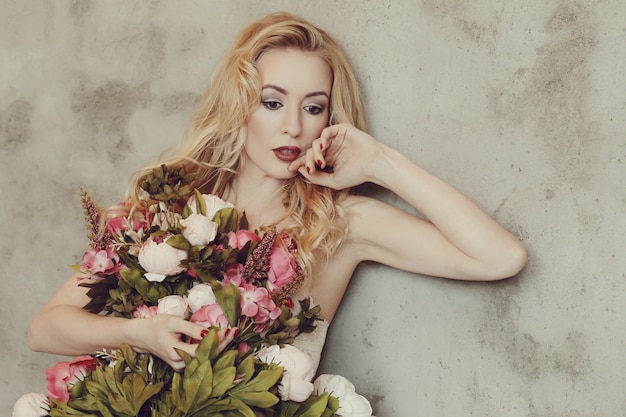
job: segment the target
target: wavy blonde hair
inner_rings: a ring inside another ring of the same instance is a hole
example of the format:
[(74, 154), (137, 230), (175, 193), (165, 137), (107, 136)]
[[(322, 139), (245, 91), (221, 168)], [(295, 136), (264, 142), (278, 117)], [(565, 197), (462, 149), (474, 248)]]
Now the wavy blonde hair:
[[(332, 71), (333, 79), (331, 91), (329, 124), (349, 123), (362, 130), (366, 129), (362, 102), (357, 81), (345, 55), (339, 46), (328, 34), (299, 17), (286, 13), (275, 13), (253, 22), (241, 32), (230, 49), (214, 71), (210, 84), (200, 101), (182, 142), (170, 151), (168, 156), (137, 171), (132, 177), (127, 195), (132, 208), (138, 204), (140, 179), (162, 163), (176, 167), (185, 166), (188, 172), (195, 172), (197, 176), (192, 186), (206, 192), (223, 195), (240, 168), (247, 133), (246, 124), (248, 117), (260, 104), (262, 87), (256, 64), (265, 51), (272, 49), (291, 48), (313, 52), (326, 61)], [(293, 218), (295, 222), (284, 230), (298, 241), (301, 265), (310, 272), (317, 252), (327, 257), (342, 244), (347, 232), (347, 222), (344, 210), (339, 203), (345, 198), (347, 191), (336, 191), (308, 183), (298, 175), (284, 181), (285, 196), (284, 201), (286, 211), (285, 218)]]

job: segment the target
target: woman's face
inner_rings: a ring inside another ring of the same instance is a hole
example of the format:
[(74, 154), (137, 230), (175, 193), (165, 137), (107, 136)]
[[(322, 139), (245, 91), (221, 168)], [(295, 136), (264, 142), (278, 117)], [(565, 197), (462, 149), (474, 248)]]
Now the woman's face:
[(247, 138), (244, 151), (246, 156), (243, 170), (255, 170), (261, 175), (279, 179), (291, 178), (295, 174), (287, 169), (290, 163), (306, 152), (311, 146), (313, 140), (319, 138), (321, 131), (328, 125), (330, 96), (332, 83), (332, 73), (326, 62), (314, 53), (291, 49), (274, 49), (265, 52), (257, 62), (257, 67), (262, 83), (261, 102), (256, 110), (252, 112), (247, 121)]

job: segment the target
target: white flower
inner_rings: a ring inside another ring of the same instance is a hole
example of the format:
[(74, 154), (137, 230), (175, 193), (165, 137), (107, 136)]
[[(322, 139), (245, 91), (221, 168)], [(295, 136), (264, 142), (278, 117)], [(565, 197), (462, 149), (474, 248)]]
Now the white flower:
[(38, 393), (30, 393), (21, 396), (15, 403), (13, 408), (12, 417), (41, 417), (48, 416), (49, 406), (47, 397), (45, 395)]
[(147, 280), (161, 282), (167, 276), (175, 275), (185, 270), (180, 265), (181, 261), (187, 258), (187, 253), (171, 246), (165, 242), (157, 243), (150, 237), (141, 248), (138, 255), (138, 260), (140, 264), (147, 272), (145, 275)]
[(343, 417), (372, 417), (372, 409), (368, 400), (364, 397), (356, 393), (354, 385), (344, 377), (339, 375), (325, 375), (318, 376), (314, 383), (315, 394), (319, 395), (325, 391), (339, 400), (339, 407), (337, 414)]
[[(206, 205), (206, 212), (205, 214), (207, 218), (212, 219), (217, 212), (218, 211), (224, 208), (233, 208), (235, 207), (232, 203), (225, 201), (214, 195), (210, 194), (201, 194), (204, 200)], [(196, 200), (195, 195), (192, 195), (187, 204), (193, 213), (197, 215), (196, 204)]]
[(158, 300), (157, 314), (167, 314), (174, 315), (185, 319), (189, 311), (189, 307), (188, 303), (186, 299), (180, 296), (176, 295), (168, 295)]
[(183, 235), (189, 242), (193, 246), (199, 246), (206, 245), (213, 241), (217, 235), (218, 227), (217, 223), (213, 222), (210, 218), (199, 214), (191, 214), (188, 218), (181, 220), (180, 223), (183, 227)]
[(193, 313), (197, 311), (201, 308), (208, 305), (214, 305), (217, 301), (215, 295), (210, 285), (206, 284), (198, 284), (192, 288), (188, 291), (187, 299), (191, 312)]
[(313, 391), (313, 385), (311, 381), (315, 373), (315, 367), (310, 355), (291, 345), (286, 345), (281, 348), (276, 345), (270, 347), (264, 348), (255, 354), (258, 359), (267, 363), (276, 363), (284, 368), (283, 374), (279, 388), (280, 395), (285, 400), (290, 400), (300, 402), (307, 400)]

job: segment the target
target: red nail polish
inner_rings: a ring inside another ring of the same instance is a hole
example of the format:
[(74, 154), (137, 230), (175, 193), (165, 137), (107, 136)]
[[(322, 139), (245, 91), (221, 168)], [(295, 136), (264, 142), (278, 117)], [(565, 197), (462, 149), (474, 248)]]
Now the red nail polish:
[(322, 161), (321, 160), (317, 160), (317, 164), (321, 169), (322, 165)]
[(231, 330), (230, 328), (226, 328), (225, 332), (225, 336), (228, 336)]
[(306, 167), (307, 173), (309, 173), (310, 175), (311, 171), (309, 167), (308, 167)]
[(320, 150), (323, 150), (323, 144), (320, 143)]
[(201, 338), (203, 338), (210, 332), (206, 329), (202, 330), (200, 336), (201, 334)]
[(239, 328), (235, 328), (234, 331), (234, 337), (235, 337), (240, 333), (240, 329)]

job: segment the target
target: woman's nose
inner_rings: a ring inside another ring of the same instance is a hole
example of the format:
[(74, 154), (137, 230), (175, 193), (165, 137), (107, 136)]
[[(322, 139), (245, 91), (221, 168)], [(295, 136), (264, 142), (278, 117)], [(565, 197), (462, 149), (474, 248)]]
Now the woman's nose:
[(285, 116), (283, 122), (282, 133), (286, 134), (292, 137), (299, 137), (302, 132), (302, 126), (300, 110), (299, 108), (287, 108), (285, 112)]

